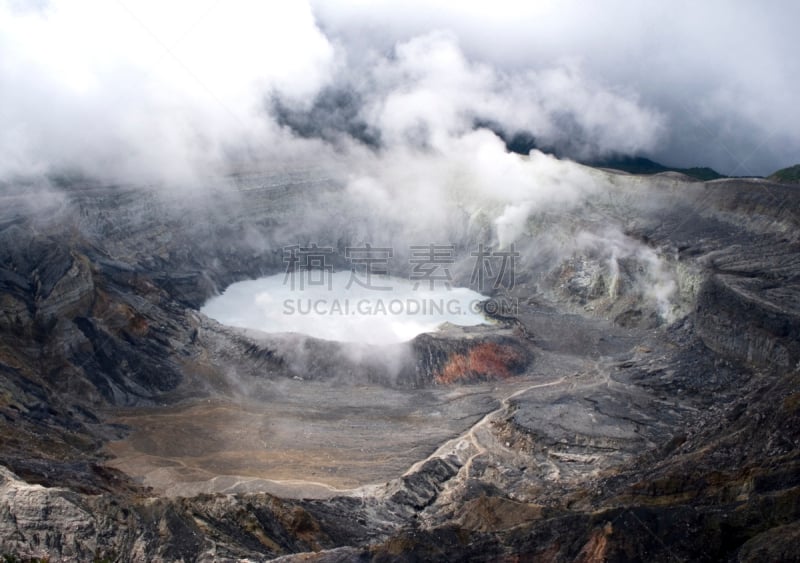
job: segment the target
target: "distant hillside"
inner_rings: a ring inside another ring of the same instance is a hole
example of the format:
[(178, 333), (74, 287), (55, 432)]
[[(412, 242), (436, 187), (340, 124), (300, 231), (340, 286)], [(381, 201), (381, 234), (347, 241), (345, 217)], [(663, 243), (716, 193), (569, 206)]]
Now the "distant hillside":
[(773, 181), (791, 184), (800, 184), (800, 164), (796, 165), (779, 170), (768, 176), (768, 179)]
[(712, 180), (727, 177), (708, 167), (677, 168), (665, 166), (661, 164), (644, 157), (622, 156), (588, 162), (589, 165), (600, 168), (608, 168), (620, 170), (635, 174), (655, 174), (670, 171), (678, 172), (702, 181)]
[[(599, 168), (610, 168), (636, 174), (648, 175), (671, 171), (678, 172), (702, 181), (714, 180), (727, 177), (708, 167), (679, 168), (666, 166), (642, 156), (615, 156), (603, 159), (585, 160), (577, 160), (583, 164)], [(526, 155), (534, 148), (561, 158), (570, 158), (569, 152), (559, 151), (556, 147), (539, 144), (531, 133), (519, 132), (509, 135), (497, 124), (490, 121), (476, 121), (475, 126), (489, 129), (501, 138), (510, 152)]]

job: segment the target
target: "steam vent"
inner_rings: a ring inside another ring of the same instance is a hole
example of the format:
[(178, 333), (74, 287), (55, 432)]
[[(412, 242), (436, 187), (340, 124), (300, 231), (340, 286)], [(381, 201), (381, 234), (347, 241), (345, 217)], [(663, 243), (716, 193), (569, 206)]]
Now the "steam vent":
[(282, 2), (0, 2), (0, 562), (553, 562), (800, 562), (800, 116), (797, 109), (800, 4), (778, 0), (768, 13), (753, 3), (701, 4), (616, 2), (366, 3), (341, 0)]

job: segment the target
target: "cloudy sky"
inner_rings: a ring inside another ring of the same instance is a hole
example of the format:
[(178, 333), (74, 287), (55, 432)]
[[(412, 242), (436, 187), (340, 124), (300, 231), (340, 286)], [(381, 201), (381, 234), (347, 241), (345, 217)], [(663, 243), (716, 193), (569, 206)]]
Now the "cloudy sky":
[(577, 159), (593, 159), (617, 153), (642, 154), (673, 166), (710, 166), (731, 175), (760, 175), (800, 162), (800, 57), (800, 37), (794, 28), (800, 19), (799, 2), (602, 0), (455, 2), (411, 0), (212, 1), (94, 0), (0, 0), (0, 177), (78, 168), (92, 174), (176, 181), (247, 159), (266, 161), (329, 150), (334, 154), (415, 149), (437, 152), (482, 125), (505, 134), (528, 133), (541, 145)]

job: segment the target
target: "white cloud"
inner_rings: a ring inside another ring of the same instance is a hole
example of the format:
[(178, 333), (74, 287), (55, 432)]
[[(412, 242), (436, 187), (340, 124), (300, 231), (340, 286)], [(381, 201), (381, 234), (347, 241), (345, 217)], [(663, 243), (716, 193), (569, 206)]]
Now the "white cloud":
[(3, 100), (0, 116), (0, 173), (23, 173), (57, 167), (80, 167), (94, 174), (124, 176), (128, 178), (182, 180), (210, 170), (227, 150), (274, 137), (274, 125), (263, 119), (264, 97), (273, 91), (291, 99), (312, 97), (329, 78), (334, 64), (334, 49), (316, 26), (309, 6), (301, 2), (271, 3), (243, 0), (233, 7), (215, 2), (103, 2), (99, 0), (54, 1), (40, 10), (23, 11), (11, 3), (0, 4), (0, 48), (4, 54), (0, 68), (0, 89)]
[(629, 153), (654, 148), (663, 127), (661, 118), (656, 112), (640, 106), (635, 96), (625, 96), (586, 79), (576, 64), (512, 74), (495, 69), (486, 64), (470, 62), (462, 51), (455, 36), (451, 33), (433, 32), (398, 44), (389, 57), (373, 58), (365, 71), (371, 78), (361, 95), (367, 101), (366, 120), (383, 134), (382, 139), (390, 145), (405, 143), (438, 147), (447, 141), (449, 136), (463, 134), (474, 128), (476, 120), (495, 123), (511, 134), (523, 131), (534, 131), (539, 143), (553, 147), (569, 147), (573, 156), (590, 158), (612, 151)]

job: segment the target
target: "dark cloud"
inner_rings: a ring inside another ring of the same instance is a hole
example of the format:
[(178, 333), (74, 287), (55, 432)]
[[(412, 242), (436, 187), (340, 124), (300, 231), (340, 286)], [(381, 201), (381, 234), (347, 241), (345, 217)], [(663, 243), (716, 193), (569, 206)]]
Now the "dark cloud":
[(278, 124), (289, 128), (294, 134), (307, 138), (319, 138), (336, 145), (344, 135), (374, 148), (380, 147), (380, 132), (368, 124), (361, 116), (364, 102), (359, 93), (347, 85), (336, 87), (327, 87), (321, 90), (308, 107), (297, 108), (284, 102), (280, 97), (273, 98), (271, 105), (268, 109), (274, 116)]

